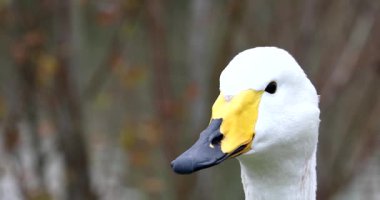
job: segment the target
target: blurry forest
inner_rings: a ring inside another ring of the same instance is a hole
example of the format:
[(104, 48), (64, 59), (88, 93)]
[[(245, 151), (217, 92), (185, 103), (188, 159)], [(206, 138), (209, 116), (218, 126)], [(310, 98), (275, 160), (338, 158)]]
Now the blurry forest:
[(298, 0), (286, 1), (264, 0), (196, 0), (190, 1), (164, 0), (0, 0), (0, 200), (96, 199), (114, 200), (177, 199), (244, 199), (238, 162), (230, 160), (216, 167), (188, 176), (177, 176), (171, 170), (169, 162), (192, 144), (209, 121), (211, 105), (218, 94), (218, 80), (220, 72), (234, 55), (243, 50), (257, 46), (276, 46), (286, 49), (296, 58), (316, 87), (321, 97), (321, 122), (318, 158), (318, 199), (380, 199), (380, 0)]

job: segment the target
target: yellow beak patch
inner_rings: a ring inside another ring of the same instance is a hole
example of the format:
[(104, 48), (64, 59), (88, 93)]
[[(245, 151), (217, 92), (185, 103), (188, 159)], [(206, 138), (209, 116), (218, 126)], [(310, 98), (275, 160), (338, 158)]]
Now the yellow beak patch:
[(221, 142), (221, 149), (223, 153), (232, 153), (238, 148), (243, 145), (247, 145), (245, 149), (238, 154), (244, 153), (250, 150), (254, 135), (255, 126), (258, 116), (258, 108), (261, 98), (263, 91), (247, 90), (236, 95), (231, 99), (226, 100), (225, 96), (221, 92), (216, 100), (212, 108), (212, 119), (223, 119), (220, 130), (224, 137)]

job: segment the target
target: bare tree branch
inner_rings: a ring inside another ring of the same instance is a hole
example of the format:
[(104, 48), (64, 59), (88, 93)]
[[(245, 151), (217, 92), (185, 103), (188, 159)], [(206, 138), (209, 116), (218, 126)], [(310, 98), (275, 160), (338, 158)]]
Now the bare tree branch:
[(70, 70), (72, 63), (70, 62), (71, 54), (70, 43), (72, 42), (70, 13), (71, 9), (71, 1), (57, 1), (56, 13), (58, 22), (61, 26), (58, 36), (58, 48), (57, 52), (60, 65), (59, 70), (55, 78), (55, 88), (53, 96), (53, 114), (58, 132), (58, 141), (63, 152), (63, 156), (65, 161), (66, 173), (66, 184), (67, 199), (77, 200), (88, 199), (96, 199), (95, 195), (91, 190), (89, 174), (90, 172), (88, 162), (87, 150), (85, 144), (82, 126), (82, 116), (80, 104), (77, 92), (75, 89), (75, 85)]
[(355, 70), (358, 65), (359, 56), (361, 55), (363, 47), (367, 44), (369, 36), (373, 27), (375, 20), (375, 10), (371, 10), (373, 11), (364, 13), (357, 18), (349, 39), (346, 45), (331, 74), (325, 83), (323, 88), (321, 90), (322, 102), (321, 100), (322, 107), (327, 107), (336, 97), (341, 88), (344, 87), (354, 74)]

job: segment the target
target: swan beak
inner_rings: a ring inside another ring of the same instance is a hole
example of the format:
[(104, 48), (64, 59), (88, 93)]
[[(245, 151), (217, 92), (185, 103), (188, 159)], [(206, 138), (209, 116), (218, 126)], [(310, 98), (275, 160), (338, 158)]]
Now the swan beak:
[(219, 96), (215, 102), (212, 109), (212, 117), (209, 126), (201, 133), (199, 138), (194, 145), (170, 163), (175, 172), (181, 174), (187, 174), (206, 168), (216, 165), (230, 157), (235, 157), (244, 153), (250, 150), (253, 142), (255, 126), (258, 115), (258, 109), (263, 91), (247, 90), (232, 97), (221, 94)]

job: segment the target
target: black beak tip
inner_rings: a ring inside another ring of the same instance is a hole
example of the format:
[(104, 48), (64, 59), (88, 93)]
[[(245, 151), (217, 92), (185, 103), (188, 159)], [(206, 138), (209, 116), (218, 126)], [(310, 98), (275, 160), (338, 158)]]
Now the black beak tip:
[(193, 172), (194, 172), (193, 165), (191, 159), (182, 159), (178, 160), (178, 158), (171, 162), (171, 166), (174, 172), (178, 173), (179, 174), (189, 174)]

